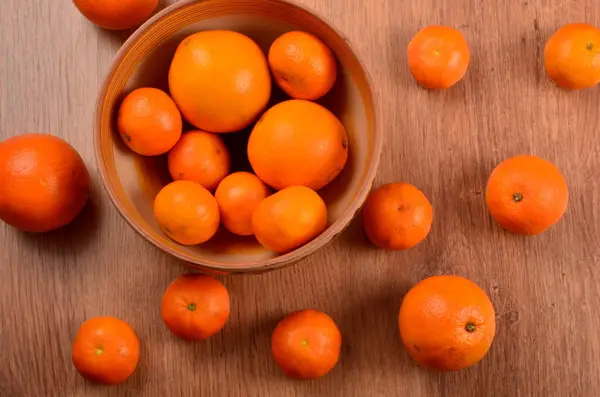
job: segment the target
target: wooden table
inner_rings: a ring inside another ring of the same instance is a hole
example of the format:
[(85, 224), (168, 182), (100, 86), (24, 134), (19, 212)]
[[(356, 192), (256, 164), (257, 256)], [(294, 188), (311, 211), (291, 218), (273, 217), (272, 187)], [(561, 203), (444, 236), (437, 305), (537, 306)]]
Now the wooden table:
[[(542, 63), (544, 40), (561, 24), (583, 21), (600, 25), (600, 11), (595, 0), (582, 0), (578, 3), (543, 0), (420, 0), (300, 0), (345, 32), (370, 71), (381, 99), (380, 113), (387, 139), (376, 184), (406, 180), (423, 189), (435, 207), (434, 226), (426, 242), (409, 252), (385, 252), (368, 245), (357, 222), (330, 246), (295, 267), (263, 275), (223, 278), (232, 295), (232, 318), (222, 333), (203, 343), (187, 343), (171, 336), (159, 317), (159, 301), (168, 283), (187, 268), (140, 238), (120, 217), (105, 193), (96, 170), (92, 121), (97, 90), (115, 53), (128, 35), (99, 30), (83, 19), (69, 1), (1, 0), (0, 19), (0, 139), (31, 131), (57, 134), (76, 146), (85, 160), (93, 180), (91, 203), (73, 225), (48, 235), (27, 235), (0, 225), (0, 397), (167, 396), (382, 396), (449, 397), (453, 396), (548, 397), (594, 396), (600, 392), (600, 133), (600, 91), (565, 92), (554, 87), (545, 76)], [(421, 369), (410, 360), (399, 341), (396, 318), (402, 296), (416, 281), (433, 274), (459, 274), (478, 282), (489, 294), (496, 307), (498, 331), (490, 353), (480, 365), (458, 373), (440, 374)], [(490, 171), (502, 158), (521, 153), (539, 154), (560, 166), (570, 186), (571, 199), (566, 218), (543, 236), (526, 238), (507, 234), (492, 223), (484, 205), (483, 190)], [(301, 383), (285, 379), (270, 357), (270, 336), (276, 322), (288, 311), (312, 306), (327, 312), (338, 322), (344, 338), (342, 360), (333, 372), (321, 380)], [(82, 321), (95, 315), (113, 315), (131, 322), (142, 342), (142, 357), (136, 374), (123, 385), (110, 388), (93, 385), (80, 378), (71, 364), (70, 351), (74, 335)], [(407, 71), (405, 49), (410, 38), (422, 25), (437, 23), (460, 27), (472, 46), (472, 65), (464, 82), (446, 92), (429, 92), (418, 88)]]

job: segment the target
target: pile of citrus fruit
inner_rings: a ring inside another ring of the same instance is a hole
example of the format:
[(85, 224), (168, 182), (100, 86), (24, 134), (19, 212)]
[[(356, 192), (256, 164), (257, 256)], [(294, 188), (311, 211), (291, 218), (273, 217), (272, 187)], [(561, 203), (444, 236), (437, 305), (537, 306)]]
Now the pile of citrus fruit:
[[(157, 194), (153, 209), (158, 224), (170, 238), (184, 245), (201, 244), (211, 238), (221, 225), (236, 235), (254, 235), (266, 248), (284, 254), (310, 241), (327, 227), (327, 209), (318, 192), (341, 173), (348, 157), (348, 139), (343, 125), (329, 110), (313, 102), (330, 92), (337, 78), (336, 59), (320, 39), (305, 32), (290, 32), (276, 39), (266, 56), (252, 39), (232, 31), (204, 31), (185, 38), (176, 50), (168, 75), (170, 95), (155, 88), (141, 88), (130, 93), (119, 106), (117, 130), (128, 148), (143, 156), (167, 155), (172, 181)], [(399, 334), (408, 352), (420, 365), (444, 371), (464, 369), (480, 361), (488, 352), (495, 334), (495, 311), (486, 293), (471, 281), (455, 276), (436, 276), (421, 281), (405, 295), (398, 314)], [(22, 231), (47, 232), (71, 222), (88, 201), (89, 177), (83, 161), (74, 149), (59, 138), (34, 133), (0, 142), (0, 219)], [(568, 187), (559, 169), (550, 162), (534, 156), (522, 155), (503, 161), (491, 172), (484, 196), (490, 214), (501, 227), (526, 236), (542, 233), (561, 219), (568, 205)], [(338, 363), (342, 336), (334, 321), (326, 314), (309, 308), (290, 314), (275, 327), (272, 337), (272, 357), (288, 377), (312, 379), (325, 375)], [(362, 213), (362, 224), (367, 238), (379, 248), (407, 250), (423, 241), (432, 229), (433, 207), (423, 192), (408, 183), (391, 183), (374, 190), (367, 200)], [(208, 338), (224, 327), (230, 312), (230, 296), (222, 283), (206, 275), (186, 274), (173, 281), (164, 294), (160, 313), (168, 329), (180, 337), (195, 341)], [(139, 342), (134, 330), (125, 322), (110, 316), (90, 319), (81, 326), (73, 344), (72, 357), (75, 367), (85, 378), (109, 384), (121, 383), (135, 371), (139, 357)], [(408, 45), (409, 70), (421, 85), (432, 90), (452, 87), (466, 75), (471, 55), (467, 42), (458, 30), (436, 25), (421, 30)], [(571, 24), (560, 29), (547, 41), (544, 58), (547, 74), (559, 86), (572, 89), (591, 87), (600, 83), (600, 30), (586, 24)], [(82, 13), (98, 25), (111, 29), (131, 28), (147, 18), (157, 5), (157, 0), (109, 1), (111, 7), (99, 7), (94, 0), (73, 0)], [(252, 126), (246, 150), (254, 173), (232, 172), (229, 151), (220, 134), (235, 132)], [(291, 99), (270, 107), (271, 78)], [(194, 127), (183, 133), (184, 120)]]

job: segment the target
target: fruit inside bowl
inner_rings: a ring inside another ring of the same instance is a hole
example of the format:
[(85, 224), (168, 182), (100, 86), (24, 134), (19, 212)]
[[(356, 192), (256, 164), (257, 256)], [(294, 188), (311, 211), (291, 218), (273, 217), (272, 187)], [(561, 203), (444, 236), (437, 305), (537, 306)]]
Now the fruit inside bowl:
[(374, 95), (367, 73), (345, 39), (322, 20), (301, 7), (277, 0), (215, 0), (180, 2), (159, 13), (132, 35), (118, 54), (100, 94), (97, 111), (96, 146), (99, 169), (112, 201), (132, 227), (161, 249), (206, 270), (225, 272), (262, 271), (294, 263), (332, 240), (349, 224), (368, 194), (377, 169), (382, 145), (382, 134), (376, 129)]

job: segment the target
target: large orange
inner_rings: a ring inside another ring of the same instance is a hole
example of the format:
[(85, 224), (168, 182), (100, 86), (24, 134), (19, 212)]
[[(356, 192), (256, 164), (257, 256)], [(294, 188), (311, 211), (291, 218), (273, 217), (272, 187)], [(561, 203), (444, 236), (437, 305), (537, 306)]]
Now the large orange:
[(85, 17), (93, 23), (103, 28), (111, 30), (123, 30), (132, 28), (142, 24), (145, 20), (149, 18), (158, 5), (158, 0), (73, 0), (74, 4)]
[(76, 369), (83, 377), (96, 382), (107, 384), (116, 384), (124, 381), (133, 374), (138, 364), (140, 348), (139, 341), (135, 332), (131, 326), (122, 320), (112, 317), (96, 317), (88, 320), (82, 324), (75, 338), (72, 348), (72, 361)]
[(471, 281), (457, 276), (435, 276), (423, 280), (410, 289), (403, 299), (399, 314), (399, 328), (402, 341), (410, 356), (421, 365), (442, 371), (453, 371), (466, 368), (480, 361), (487, 353), (492, 343), (496, 328), (494, 308), (485, 292), (477, 285)]
[(79, 213), (87, 202), (89, 194), (89, 175), (83, 160), (71, 145), (58, 137), (42, 134), (27, 134), (8, 139), (0, 144), (0, 219), (21, 230), (31, 232), (45, 232), (59, 228), (71, 222)]
[(316, 190), (323, 188), (339, 174), (345, 166), (348, 156), (348, 140), (344, 126), (332, 112), (315, 103), (302, 100), (289, 100), (276, 105), (267, 111), (257, 123), (250, 136), (248, 144), (248, 157), (253, 169), (259, 178), (272, 187), (279, 190), (289, 186), (300, 185)]
[(183, 245), (194, 245), (204, 243), (214, 236), (218, 229), (220, 221), (220, 216), (217, 202), (210, 192), (199, 184), (189, 181), (175, 181), (164, 187), (157, 195), (154, 202), (154, 216), (161, 229), (172, 239)]
[(337, 76), (337, 66), (336, 61), (331, 51), (321, 40), (309, 33), (298, 31), (293, 31), (284, 34), (275, 40), (270, 49), (268, 56), (268, 61), (276, 82), (283, 91), (291, 97), (296, 99), (315, 100), (320, 98), (329, 92), (335, 83)]
[(231, 232), (238, 235), (252, 235), (252, 217), (256, 208), (270, 193), (268, 187), (257, 177), (253, 174), (246, 172), (236, 172), (226, 177), (219, 185), (215, 193), (215, 197), (219, 206), (221, 217), (221, 221), (224, 227)]
[(161, 314), (164, 322), (175, 335), (190, 340), (201, 340), (212, 336), (222, 328), (226, 322), (230, 313), (230, 299), (228, 291), (222, 283), (211, 277), (199, 274), (185, 274), (174, 280), (167, 289), (162, 300)]
[(266, 57), (257, 44), (248, 37), (237, 32), (216, 30), (196, 33), (183, 40), (176, 50), (169, 72), (169, 84), (171, 94), (186, 119), (197, 128), (206, 131), (221, 133), (237, 131), (249, 126), (267, 106), (271, 92), (271, 79)]
[(364, 206), (362, 213), (362, 223), (364, 231), (371, 242), (381, 248), (403, 250), (411, 248), (424, 240), (430, 231), (433, 218), (433, 209), (427, 197), (418, 188), (406, 183), (392, 183), (380, 187), (370, 194)]
[(276, 363), (288, 377), (305, 380), (315, 379), (324, 376), (334, 368), (339, 359), (341, 344), (341, 333), (333, 320), (325, 313), (312, 309), (306, 309), (289, 314), (277, 324), (272, 336), (272, 354)]
[(500, 226), (512, 232), (527, 235), (536, 235), (543, 232), (559, 221), (567, 209), (569, 196), (568, 187), (566, 181), (558, 168), (548, 161), (534, 156), (523, 156), (514, 157), (504, 161), (497, 166), (490, 175), (485, 193), (486, 202), (489, 212)]
[(119, 109), (117, 124), (120, 136), (126, 145), (135, 152), (142, 155), (152, 156), (161, 155), (171, 150), (181, 137), (182, 129), (182, 117), (177, 107), (171, 98), (164, 92), (155, 88), (142, 88), (132, 91), (123, 101)]
[(168, 154), (168, 168), (173, 179), (176, 180), (189, 180), (200, 184), (213, 193), (218, 185), (229, 173), (231, 165), (229, 152), (222, 138), (214, 134), (201, 131), (192, 131), (184, 134), (179, 141)]
[(303, 186), (293, 186), (284, 189), (264, 199), (255, 209), (252, 220), (252, 230), (258, 241), (265, 247), (273, 251), (280, 253), (288, 252), (308, 242), (325, 230), (327, 223), (327, 209), (325, 203), (317, 193), (310, 189)]
[(560, 87), (571, 89), (581, 89), (595, 86), (600, 83), (600, 29), (590, 25), (581, 23), (564, 25), (550, 37), (545, 46), (544, 56), (545, 68), (549, 77)]
[(444, 89), (453, 86), (463, 78), (467, 71), (470, 61), (470, 50), (467, 42), (461, 32), (456, 29), (446, 26), (428, 26), (419, 31), (409, 43), (407, 53), (409, 70), (419, 84), (426, 88), (433, 89)]

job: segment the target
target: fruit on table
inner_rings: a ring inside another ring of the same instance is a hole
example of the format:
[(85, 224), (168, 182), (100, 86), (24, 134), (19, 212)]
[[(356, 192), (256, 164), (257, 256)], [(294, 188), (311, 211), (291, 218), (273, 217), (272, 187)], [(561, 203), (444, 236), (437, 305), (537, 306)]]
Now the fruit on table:
[(168, 77), (171, 94), (185, 118), (197, 128), (205, 131), (221, 133), (238, 131), (250, 125), (266, 107), (271, 93), (271, 78), (266, 58), (259, 46), (247, 36), (236, 32), (215, 30), (196, 33), (184, 39), (178, 47), (171, 64)]
[(252, 227), (252, 217), (256, 208), (270, 193), (269, 189), (256, 175), (246, 172), (236, 172), (226, 177), (219, 185), (215, 193), (215, 197), (219, 206), (222, 224), (226, 229), (235, 234), (244, 236), (253, 234)]
[(529, 235), (536, 235), (543, 232), (559, 221), (567, 209), (569, 197), (568, 186), (563, 176), (558, 168), (548, 161), (538, 157), (522, 155), (505, 160), (496, 167), (491, 174), (485, 192), (486, 204), (491, 215), (500, 226), (514, 233)]
[(458, 276), (435, 276), (423, 280), (411, 288), (402, 301), (399, 316), (399, 328), (402, 341), (410, 356), (421, 365), (442, 371), (454, 371), (469, 367), (480, 361), (487, 353), (492, 343), (496, 329), (494, 308), (485, 292), (474, 282)]
[(293, 31), (284, 34), (275, 40), (270, 48), (268, 55), (268, 62), (277, 84), (286, 94), (295, 99), (316, 100), (322, 97), (332, 89), (337, 77), (337, 64), (332, 52), (321, 40), (309, 33), (298, 31)]
[(549, 77), (560, 87), (571, 89), (581, 89), (595, 86), (600, 83), (600, 29), (590, 25), (581, 23), (576, 23), (563, 26), (550, 37), (546, 44), (544, 54), (545, 69)]
[(7, 139), (0, 143), (0, 219), (18, 229), (28, 232), (47, 232), (69, 224), (81, 211), (89, 198), (89, 175), (83, 160), (73, 147), (63, 140), (55, 136), (43, 134), (27, 134)]
[(139, 340), (134, 330), (128, 323), (113, 317), (93, 317), (82, 324), (74, 340), (72, 348), (72, 362), (79, 373), (88, 380), (111, 385), (123, 382), (135, 372), (139, 359)]
[(248, 157), (254, 171), (259, 178), (272, 187), (278, 190), (289, 186), (300, 185), (316, 190), (321, 189), (338, 176), (345, 166), (348, 156), (348, 138), (344, 127), (335, 115), (322, 106), (312, 102), (301, 100), (290, 100), (278, 104), (269, 109), (256, 124), (250, 136), (248, 144)]
[(305, 186), (293, 186), (284, 189), (266, 198), (259, 204), (254, 212), (252, 220), (252, 230), (258, 241), (266, 248), (279, 253), (285, 253), (299, 247), (313, 239), (325, 230), (327, 223), (327, 209), (325, 203), (317, 193)]
[(161, 155), (171, 150), (181, 137), (182, 131), (182, 118), (178, 108), (171, 98), (164, 92), (155, 88), (139, 88), (127, 95), (119, 109), (117, 122), (119, 134), (124, 142), (130, 149), (139, 154), (149, 156)]
[(169, 329), (177, 336), (190, 340), (203, 340), (215, 334), (225, 325), (230, 313), (230, 298), (226, 287), (219, 281), (207, 275), (195, 274), (185, 274), (174, 280), (167, 289), (162, 300), (161, 313), (163, 320)]
[(279, 322), (272, 335), (272, 354), (276, 363), (288, 377), (304, 380), (315, 379), (324, 376), (334, 368), (339, 359), (341, 344), (341, 333), (333, 320), (325, 313), (312, 309), (305, 309), (290, 314)]
[(73, 0), (74, 4), (85, 17), (93, 23), (103, 28), (111, 30), (123, 30), (132, 28), (142, 24), (145, 20), (149, 18), (158, 5), (158, 0)]
[(214, 236), (218, 229), (220, 221), (219, 207), (216, 200), (209, 191), (197, 183), (189, 181), (174, 181), (163, 188), (156, 197), (154, 203), (154, 215), (160, 228), (172, 239), (183, 245), (194, 245), (204, 243)]
[(428, 26), (419, 31), (409, 43), (407, 53), (409, 70), (418, 83), (429, 89), (445, 89), (454, 85), (462, 79), (466, 73), (470, 62), (470, 51), (468, 43), (459, 30), (446, 26)]
[(380, 187), (370, 194), (364, 206), (362, 213), (362, 223), (364, 231), (371, 242), (381, 248), (400, 250), (405, 250), (415, 246), (426, 238), (430, 231), (433, 218), (433, 209), (427, 197), (418, 189), (412, 185), (405, 183), (391, 183)]
[(229, 152), (221, 137), (211, 133), (200, 131), (192, 131), (183, 134), (181, 138), (168, 154), (168, 168), (172, 178), (175, 180), (188, 180), (198, 183), (213, 193), (218, 185), (229, 173), (231, 165)]

